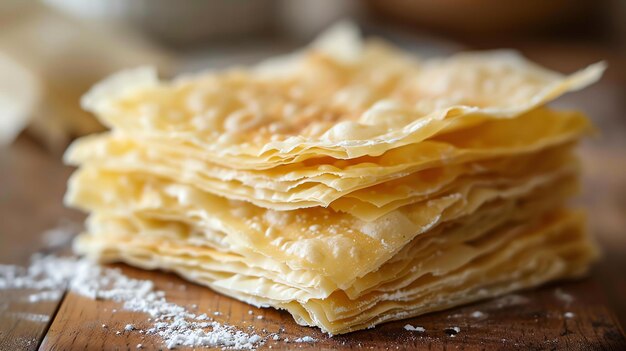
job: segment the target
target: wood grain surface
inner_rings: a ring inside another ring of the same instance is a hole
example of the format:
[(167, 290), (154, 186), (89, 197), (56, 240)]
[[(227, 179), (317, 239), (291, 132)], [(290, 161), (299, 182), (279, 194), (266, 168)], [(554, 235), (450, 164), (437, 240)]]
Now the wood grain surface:
[[(602, 82), (586, 90), (566, 96), (555, 103), (560, 107), (583, 109), (591, 115), (603, 136), (584, 142), (581, 152), (585, 169), (583, 196), (576, 202), (589, 209), (590, 228), (603, 249), (604, 257), (594, 268), (588, 278), (574, 282), (559, 282), (538, 289), (416, 318), (381, 325), (373, 329), (329, 338), (316, 329), (298, 326), (287, 313), (269, 309), (257, 309), (182, 280), (168, 273), (143, 271), (122, 265), (118, 265), (128, 276), (154, 280), (157, 288), (166, 292), (167, 299), (202, 313), (222, 312), (214, 318), (245, 329), (251, 326), (261, 334), (281, 331), (281, 337), (291, 339), (308, 335), (318, 340), (314, 344), (270, 341), (261, 349), (300, 349), (304, 350), (347, 349), (503, 350), (514, 349), (580, 350), (626, 350), (626, 340), (620, 324), (626, 324), (626, 161), (626, 65), (620, 56), (592, 47), (559, 47), (534, 45), (520, 48), (531, 58), (555, 69), (570, 71), (603, 58), (609, 61), (610, 68)], [(117, 303), (109, 301), (94, 301), (69, 292), (57, 300), (29, 304), (27, 297), (32, 291), (20, 290), (0, 291), (0, 350), (136, 350), (139, 343), (146, 349), (165, 349), (159, 337), (141, 335), (138, 331), (123, 331), (124, 326), (130, 323), (141, 329), (146, 326), (148, 315), (123, 311)], [(70, 169), (61, 165), (57, 156), (49, 155), (33, 141), (23, 137), (13, 145), (0, 151), (0, 263), (25, 264), (33, 253), (48, 250), (40, 234), (64, 221), (81, 222), (83, 215), (62, 207), (62, 197)], [(406, 323), (426, 328), (424, 333), (403, 330)], [(461, 331), (453, 337), (446, 329), (457, 326)], [(563, 293), (571, 295), (573, 300), (559, 298)], [(477, 318), (471, 315), (479, 310), (485, 315)], [(566, 312), (574, 313), (569, 319)]]
[[(122, 265), (124, 273), (131, 277), (155, 281), (157, 289), (165, 291), (169, 301), (185, 306), (191, 311), (210, 314), (217, 322), (225, 322), (244, 330), (252, 326), (258, 334), (280, 333), (281, 340), (268, 342), (259, 349), (289, 350), (294, 348), (303, 350), (346, 349), (415, 349), (442, 350), (446, 349), (485, 350), (510, 349), (556, 349), (579, 350), (596, 349), (617, 351), (626, 349), (626, 341), (598, 286), (593, 278), (577, 282), (564, 282), (463, 307), (410, 319), (384, 324), (372, 329), (339, 336), (328, 337), (317, 329), (296, 325), (288, 313), (271, 309), (259, 309), (220, 295), (200, 286), (189, 284), (171, 274), (142, 271)], [(134, 350), (139, 343), (146, 349), (165, 348), (158, 337), (144, 335), (136, 331), (124, 331), (125, 324), (131, 324), (140, 330), (149, 328), (148, 315), (123, 311), (119, 304), (109, 301), (94, 301), (72, 293), (68, 293), (42, 344), (42, 350), (66, 350), (101, 349)], [(307, 335), (318, 340), (313, 343), (284, 342), (285, 338), (292, 340)], [(406, 331), (403, 327), (407, 324), (425, 327), (425, 332)], [(449, 330), (452, 326), (460, 328), (460, 332), (452, 337)], [(479, 311), (484, 315), (473, 318), (474, 311)], [(565, 317), (568, 312), (573, 314), (571, 318)], [(221, 316), (213, 316), (213, 312), (219, 312)]]

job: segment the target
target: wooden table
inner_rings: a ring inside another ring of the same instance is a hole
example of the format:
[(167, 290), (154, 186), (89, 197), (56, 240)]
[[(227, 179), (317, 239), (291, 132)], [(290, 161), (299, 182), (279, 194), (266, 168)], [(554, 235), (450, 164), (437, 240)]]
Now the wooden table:
[[(205, 288), (188, 283), (170, 274), (143, 271), (120, 265), (127, 275), (155, 281), (157, 288), (165, 291), (169, 300), (185, 306), (198, 305), (198, 311), (222, 311), (222, 316), (215, 319), (246, 329), (249, 325), (272, 332), (285, 328), (281, 336), (291, 338), (309, 334), (319, 341), (312, 344), (299, 344), (270, 341), (261, 348), (314, 350), (323, 349), (417, 349), (440, 350), (452, 349), (477, 350), (521, 349), (626, 350), (626, 340), (620, 323), (626, 323), (626, 180), (626, 83), (623, 60), (607, 51), (575, 47), (560, 48), (550, 45), (521, 48), (532, 58), (553, 68), (569, 71), (606, 57), (612, 65), (605, 79), (599, 84), (582, 92), (571, 94), (557, 102), (558, 106), (580, 108), (590, 113), (605, 137), (585, 142), (582, 152), (585, 168), (585, 191), (579, 203), (590, 209), (590, 228), (603, 248), (605, 256), (595, 267), (589, 277), (581, 281), (557, 283), (515, 295), (407, 320), (384, 324), (370, 330), (329, 338), (315, 329), (298, 326), (287, 313), (269, 309), (254, 309), (254, 315), (264, 315), (262, 321), (247, 314), (250, 306), (217, 294)], [(24, 303), (25, 291), (0, 291), (0, 350), (70, 350), (81, 349), (134, 350), (139, 342), (147, 349), (165, 348), (160, 339), (135, 333), (115, 334), (128, 322), (141, 326), (148, 316), (142, 314), (120, 311), (112, 313), (119, 305), (110, 301), (94, 301), (68, 292), (57, 300), (37, 303)], [(49, 155), (30, 139), (23, 138), (9, 148), (0, 151), (0, 263), (25, 264), (32, 253), (44, 249), (41, 232), (59, 224), (61, 220), (82, 221), (83, 215), (64, 208), (61, 203), (67, 177), (72, 170), (61, 165), (57, 157)], [(427, 332), (419, 333), (404, 330), (403, 326), (408, 323), (425, 327)], [(444, 329), (456, 325), (462, 330), (454, 337), (447, 335)], [(477, 318), (471, 316), (473, 311), (482, 311), (486, 316)], [(572, 296), (573, 300), (558, 298), (563, 292)], [(565, 312), (573, 312), (573, 318), (565, 318)], [(35, 315), (39, 318), (23, 318)]]

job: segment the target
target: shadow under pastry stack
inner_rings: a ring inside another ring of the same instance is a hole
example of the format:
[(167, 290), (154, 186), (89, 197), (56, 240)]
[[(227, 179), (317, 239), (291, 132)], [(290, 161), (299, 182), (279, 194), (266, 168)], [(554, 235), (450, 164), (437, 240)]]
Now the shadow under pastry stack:
[(66, 203), (89, 212), (86, 230), (75, 242), (75, 251), (94, 259), (174, 272), (185, 278), (252, 305), (288, 310), (298, 324), (316, 326), (331, 334), (340, 334), (537, 286), (552, 280), (582, 276), (598, 253), (585, 230), (583, 215), (564, 206), (577, 191), (578, 165), (574, 150), (578, 140), (593, 130), (583, 113), (553, 110), (545, 105), (565, 92), (577, 90), (598, 80), (604, 68), (600, 63), (568, 76), (543, 69), (510, 52), (461, 53), (447, 58), (423, 59), (412, 57), (378, 39), (362, 40), (353, 28), (339, 25), (301, 51), (252, 66), (181, 77), (170, 82), (159, 81), (153, 69), (143, 68), (122, 72), (95, 86), (82, 100), (83, 107), (95, 114), (111, 131), (78, 139), (66, 153), (66, 163), (80, 166), (70, 180)]

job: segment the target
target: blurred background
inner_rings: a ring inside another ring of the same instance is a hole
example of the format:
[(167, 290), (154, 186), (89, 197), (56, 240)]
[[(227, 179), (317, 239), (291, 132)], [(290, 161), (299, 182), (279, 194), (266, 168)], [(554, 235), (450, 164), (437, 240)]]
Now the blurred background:
[(532, 60), (566, 74), (601, 60), (608, 61), (609, 69), (601, 82), (583, 91), (565, 96), (554, 103), (560, 107), (581, 109), (589, 113), (602, 135), (587, 142), (582, 149), (585, 172), (585, 190), (580, 202), (592, 210), (590, 226), (607, 253), (595, 274), (606, 288), (622, 321), (626, 325), (626, 281), (622, 272), (626, 267), (626, 102), (626, 0), (444, 0), (438, 1), (416, 0), (192, 0), (180, 1), (158, 0), (0, 0), (0, 255), (7, 261), (22, 262), (41, 247), (41, 233), (60, 224), (81, 222), (82, 215), (63, 208), (61, 200), (70, 170), (61, 163), (61, 154), (72, 138), (104, 129), (94, 118), (80, 109), (79, 98), (93, 83), (118, 70), (143, 65), (155, 65), (164, 78), (187, 72), (255, 62), (268, 56), (285, 53), (304, 45), (323, 29), (341, 19), (349, 19), (359, 24), (364, 34), (384, 37), (400, 46), (421, 56), (448, 55), (457, 51), (502, 48), (517, 49)]

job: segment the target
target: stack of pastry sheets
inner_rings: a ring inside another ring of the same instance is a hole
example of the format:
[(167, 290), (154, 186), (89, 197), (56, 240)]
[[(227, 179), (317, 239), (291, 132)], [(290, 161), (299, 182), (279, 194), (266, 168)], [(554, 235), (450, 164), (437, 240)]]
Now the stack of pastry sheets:
[(299, 324), (314, 326), (335, 335), (539, 285), (550, 280), (580, 276), (597, 254), (585, 231), (582, 215), (563, 207), (566, 200), (577, 191), (578, 164), (572, 148), (591, 128), (587, 118), (579, 112), (553, 110), (544, 105), (567, 91), (580, 89), (598, 79), (604, 67), (596, 64), (567, 77), (541, 68), (510, 52), (463, 53), (448, 58), (424, 60), (409, 56), (378, 40), (362, 41), (353, 29), (339, 28), (331, 31), (300, 52), (253, 66), (178, 78), (172, 82), (160, 82), (151, 68), (119, 73), (94, 87), (81, 102), (112, 130), (77, 140), (65, 155), (68, 163), (80, 166), (70, 180), (66, 203), (89, 212), (86, 232), (74, 243), (78, 252), (103, 261), (122, 261), (139, 267), (172, 271), (222, 293), (257, 306), (270, 306), (289, 311)]

